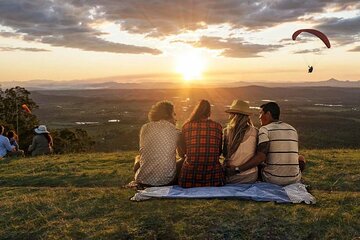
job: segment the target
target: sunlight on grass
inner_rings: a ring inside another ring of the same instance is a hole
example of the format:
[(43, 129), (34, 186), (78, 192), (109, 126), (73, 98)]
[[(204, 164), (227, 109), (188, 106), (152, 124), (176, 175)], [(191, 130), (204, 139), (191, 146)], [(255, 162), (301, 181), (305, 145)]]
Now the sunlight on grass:
[[(133, 174), (131, 169), (135, 152), (73, 154), (57, 156), (20, 159), (7, 162), (0, 162), (0, 213), (0, 237), (4, 239), (168, 239), (317, 239), (352, 239), (359, 236), (360, 193), (359, 182), (360, 174), (358, 166), (360, 158), (360, 150), (340, 149), (338, 150), (307, 150), (303, 152), (308, 161), (308, 167), (304, 173), (306, 184), (310, 185), (310, 191), (317, 199), (317, 205), (291, 204), (278, 204), (270, 202), (257, 202), (231, 199), (225, 200), (216, 199), (208, 200), (203, 199), (185, 200), (153, 200), (137, 203), (128, 200), (134, 194), (134, 190), (121, 187), (132, 179)], [(336, 171), (341, 167), (341, 171)], [(341, 180), (336, 180), (341, 176)]]

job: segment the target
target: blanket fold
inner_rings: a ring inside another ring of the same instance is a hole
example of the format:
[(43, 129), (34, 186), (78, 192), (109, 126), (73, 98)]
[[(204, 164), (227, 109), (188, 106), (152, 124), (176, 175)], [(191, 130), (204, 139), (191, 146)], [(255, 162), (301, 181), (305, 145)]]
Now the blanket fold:
[(230, 184), (220, 187), (207, 187), (187, 188), (183, 188), (176, 185), (175, 186), (153, 187), (138, 191), (130, 200), (135, 201), (142, 201), (154, 198), (187, 198), (189, 199), (194, 198), (235, 198), (259, 201), (271, 201), (279, 203), (299, 203), (303, 202), (307, 204), (315, 204), (316, 202), (315, 198), (306, 190), (306, 185), (299, 183), (291, 184), (284, 187), (269, 183), (259, 182), (260, 183), (248, 184)]

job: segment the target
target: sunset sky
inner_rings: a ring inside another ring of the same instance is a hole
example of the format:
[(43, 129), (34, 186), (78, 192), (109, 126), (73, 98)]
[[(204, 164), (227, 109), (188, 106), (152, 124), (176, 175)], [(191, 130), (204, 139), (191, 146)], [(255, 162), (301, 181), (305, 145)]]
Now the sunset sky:
[[(360, 80), (360, 0), (338, 0), (190, 0), (22, 0), (0, 0), (0, 82), (33, 80), (35, 79), (62, 80), (100, 79), (108, 77), (119, 76), (118, 80), (126, 82), (199, 80), (198, 81), (318, 81), (333, 78), (344, 80)], [(308, 34), (301, 34), (295, 42), (291, 38), (293, 32), (302, 28), (312, 28), (320, 30), (328, 36), (332, 46), (329, 50), (320, 39)], [(314, 65), (314, 71), (311, 75), (307, 73), (307, 65)]]

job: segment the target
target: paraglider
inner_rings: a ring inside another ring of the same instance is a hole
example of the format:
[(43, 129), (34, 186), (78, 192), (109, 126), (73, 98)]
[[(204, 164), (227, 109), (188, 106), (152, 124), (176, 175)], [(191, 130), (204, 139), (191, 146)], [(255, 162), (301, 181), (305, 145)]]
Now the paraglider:
[(313, 69), (313, 66), (308, 66), (308, 73), (312, 73)]
[[(330, 48), (331, 46), (330, 42), (327, 36), (323, 33), (317, 30), (313, 29), (300, 29), (296, 31), (295, 31), (292, 36), (292, 39), (295, 41), (298, 36), (299, 35), (304, 32), (310, 33), (311, 34), (317, 37), (324, 43), (327, 48)], [(314, 69), (312, 65), (308, 66), (308, 73), (312, 73)]]

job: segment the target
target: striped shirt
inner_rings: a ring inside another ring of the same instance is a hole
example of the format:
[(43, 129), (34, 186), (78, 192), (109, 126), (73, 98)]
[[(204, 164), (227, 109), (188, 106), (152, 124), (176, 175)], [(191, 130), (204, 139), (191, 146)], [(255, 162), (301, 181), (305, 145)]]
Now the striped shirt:
[(258, 134), (259, 144), (269, 141), (270, 145), (265, 164), (265, 166), (262, 171), (262, 176), (264, 181), (280, 185), (286, 185), (301, 181), (301, 176), (298, 160), (298, 135), (296, 130), (289, 124), (278, 121), (261, 127)]

